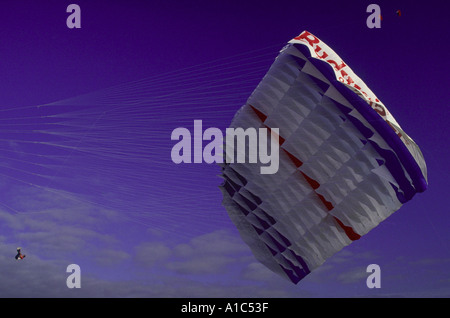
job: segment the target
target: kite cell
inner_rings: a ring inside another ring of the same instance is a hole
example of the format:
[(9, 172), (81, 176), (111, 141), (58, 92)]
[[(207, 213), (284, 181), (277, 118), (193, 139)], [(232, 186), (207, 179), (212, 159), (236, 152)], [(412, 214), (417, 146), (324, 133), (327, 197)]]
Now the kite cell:
[(293, 282), (297, 283), (331, 256), (370, 231), (413, 197), (418, 192), (423, 192), (427, 187), (426, 165), (419, 147), (403, 130), (385, 106), (366, 85), (333, 50), (311, 33), (305, 31), (284, 46), (265, 76), (244, 105), (234, 116), (230, 128), (279, 128), (279, 148), (270, 151), (279, 151), (279, 170), (274, 174), (260, 174), (259, 164), (241, 163), (222, 163), (223, 183), (220, 187), (223, 194), (223, 204), (244, 241), (248, 244), (257, 259), (271, 270)]

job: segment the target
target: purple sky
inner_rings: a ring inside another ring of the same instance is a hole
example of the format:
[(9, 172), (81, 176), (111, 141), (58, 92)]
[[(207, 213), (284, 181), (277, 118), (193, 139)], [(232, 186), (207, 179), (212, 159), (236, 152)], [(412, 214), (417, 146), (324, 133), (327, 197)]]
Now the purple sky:
[[(81, 29), (68, 29), (66, 8), (72, 1), (17, 1), (2, 5), (0, 12), (0, 80), (0, 189), (0, 297), (102, 297), (107, 296), (130, 297), (394, 297), (450, 297), (448, 178), (448, 110), (444, 93), (449, 88), (447, 55), (448, 21), (444, 2), (376, 1), (76, 1), (81, 8)], [(285, 281), (260, 265), (243, 242), (221, 204), (219, 166), (202, 164), (176, 166), (170, 159), (172, 129), (182, 126), (192, 129), (194, 119), (202, 119), (204, 127), (225, 128), (262, 78), (280, 49), (303, 30), (312, 32), (339, 54), (390, 110), (402, 127), (416, 142), (423, 152), (428, 168), (429, 189), (415, 197), (366, 236), (342, 250), (297, 285)], [(82, 273), (82, 289), (71, 290), (66, 287), (66, 266), (72, 263), (80, 265)], [(366, 287), (366, 266), (373, 263), (381, 266), (382, 287), (376, 291)], [(368, 29), (366, 8), (369, 3), (379, 3), (383, 17), (381, 29)], [(18, 264), (13, 258), (18, 245), (28, 257)], [(20, 282), (27, 283), (28, 289), (20, 288)]]

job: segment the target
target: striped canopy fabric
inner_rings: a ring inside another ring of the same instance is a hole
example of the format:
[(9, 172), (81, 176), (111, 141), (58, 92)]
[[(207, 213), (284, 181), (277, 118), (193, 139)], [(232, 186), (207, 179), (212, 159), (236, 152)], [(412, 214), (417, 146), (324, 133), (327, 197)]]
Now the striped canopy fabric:
[(365, 84), (331, 48), (309, 32), (305, 31), (284, 47), (265, 76), (244, 105), (236, 114), (229, 127), (236, 128), (258, 128), (279, 129), (278, 148), (270, 151), (279, 151), (279, 170), (273, 174), (260, 174), (260, 164), (230, 162), (222, 164), (222, 183), (223, 204), (232, 220), (258, 260), (274, 272), (296, 283), (322, 264), (335, 253), (367, 233), (413, 197), (418, 192), (423, 192), (427, 186), (426, 165), (418, 146), (403, 130), (384, 105)]

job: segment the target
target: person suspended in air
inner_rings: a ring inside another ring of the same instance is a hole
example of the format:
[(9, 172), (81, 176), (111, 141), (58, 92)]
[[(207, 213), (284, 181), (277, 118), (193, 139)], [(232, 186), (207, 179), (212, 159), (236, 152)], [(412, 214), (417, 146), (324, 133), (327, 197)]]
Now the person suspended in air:
[(21, 247), (17, 248), (17, 255), (15, 257), (16, 260), (20, 260), (26, 257), (27, 256), (21, 253), (21, 248), (19, 248)]

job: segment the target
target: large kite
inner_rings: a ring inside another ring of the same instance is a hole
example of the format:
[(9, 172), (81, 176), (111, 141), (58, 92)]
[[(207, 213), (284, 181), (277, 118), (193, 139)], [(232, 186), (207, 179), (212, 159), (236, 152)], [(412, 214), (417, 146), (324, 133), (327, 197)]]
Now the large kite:
[(296, 283), (322, 264), (335, 253), (367, 233), (413, 197), (418, 192), (423, 192), (427, 186), (426, 164), (418, 146), (403, 130), (385, 106), (366, 85), (333, 50), (311, 33), (305, 31), (288, 43), (281, 51), (265, 76), (242, 108), (236, 114), (229, 127), (254, 128), (279, 128), (279, 148), (270, 151), (279, 151), (279, 170), (273, 174), (261, 174), (258, 163), (222, 163), (222, 178), (223, 204), (244, 240), (250, 247), (257, 259), (273, 271)]

